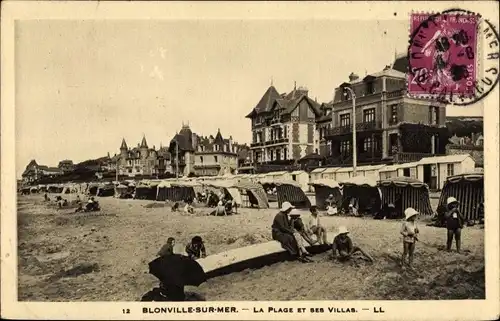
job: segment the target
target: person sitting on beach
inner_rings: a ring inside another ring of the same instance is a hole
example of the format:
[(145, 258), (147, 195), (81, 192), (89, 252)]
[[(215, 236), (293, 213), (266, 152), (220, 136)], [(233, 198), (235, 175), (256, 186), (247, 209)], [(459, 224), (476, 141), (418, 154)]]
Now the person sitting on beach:
[(174, 254), (175, 239), (173, 237), (169, 237), (166, 244), (162, 246), (162, 247), (158, 253), (156, 254), (161, 257), (169, 255)]
[(45, 201), (49, 201), (50, 200), (47, 193), (44, 194), (44, 199)]
[(227, 215), (226, 207), (225, 206), (222, 200), (220, 200), (217, 205), (216, 209), (215, 210), (215, 215), (219, 216), (220, 215)]
[(306, 228), (302, 221), (300, 217), (302, 215), (298, 210), (294, 209), (289, 213), (290, 219), (290, 223), (293, 230), (293, 235), (298, 245), (299, 250), (299, 254), (307, 260), (307, 257), (311, 255), (305, 247), (304, 240), (310, 245), (316, 244), (316, 241), (313, 241), (307, 233)]
[(294, 236), (294, 229), (292, 228), (289, 216), (290, 212), (295, 208), (288, 202), (283, 202), (280, 212), (275, 215), (272, 225), (272, 238), (280, 243), (281, 245), (288, 253), (302, 262), (309, 262), (299, 251), (299, 246)]
[(192, 206), (190, 201), (188, 200), (185, 201), (186, 204), (184, 208), (184, 210), (185, 212), (190, 214), (194, 214), (194, 207)]
[(316, 237), (316, 238), (320, 244), (328, 244), (327, 237), (326, 229), (322, 226), (320, 222), (320, 218), (318, 216), (318, 211), (316, 206), (311, 206), (310, 210), (311, 214), (311, 215), (307, 222), (307, 230), (308, 234), (317, 236)]
[(179, 202), (176, 202), (172, 205), (171, 210), (172, 212), (176, 212), (179, 208), (180, 207)]
[(336, 215), (338, 211), (337, 208), (335, 200), (333, 194), (330, 194), (326, 200), (325, 201), (326, 208), (328, 216), (329, 215)]
[(406, 256), (408, 256), (408, 267), (412, 265), (415, 247), (415, 244), (418, 240), (417, 236), (419, 232), (415, 219), (419, 213), (415, 209), (411, 208), (407, 208), (405, 211), (405, 220), (402, 225), (401, 229), (401, 233), (403, 236), (403, 251), (401, 263), (401, 267), (405, 265)]
[(348, 235), (349, 232), (345, 226), (339, 227), (338, 235), (334, 239), (332, 245), (333, 259), (336, 259), (338, 257), (339, 261), (346, 261), (350, 259), (354, 253), (359, 252), (367, 258), (371, 262), (373, 262), (373, 258), (364, 251), (359, 247), (353, 245), (353, 243), (351, 239)]
[(206, 251), (204, 243), (201, 237), (200, 236), (196, 236), (192, 238), (191, 242), (187, 244), (185, 250), (187, 254), (190, 258), (195, 260), (201, 258), (205, 258), (206, 256)]

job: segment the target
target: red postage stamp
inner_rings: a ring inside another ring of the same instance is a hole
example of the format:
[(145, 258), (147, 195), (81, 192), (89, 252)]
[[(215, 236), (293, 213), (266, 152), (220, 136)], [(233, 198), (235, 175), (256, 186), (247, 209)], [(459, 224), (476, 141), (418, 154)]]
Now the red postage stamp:
[(477, 73), (477, 34), (478, 18), (475, 14), (449, 13), (434, 15), (418, 13), (411, 15), (410, 29), (411, 35), (409, 50), (409, 64), (411, 69), (408, 74), (408, 93), (413, 96), (424, 95), (469, 97), (474, 96)]

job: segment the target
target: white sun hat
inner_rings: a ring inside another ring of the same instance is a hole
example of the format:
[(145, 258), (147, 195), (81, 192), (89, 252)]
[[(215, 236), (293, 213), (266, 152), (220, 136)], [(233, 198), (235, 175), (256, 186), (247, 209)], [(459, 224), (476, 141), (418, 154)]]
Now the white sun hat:
[(404, 213), (405, 214), (405, 218), (406, 220), (413, 216), (420, 214), (414, 209), (410, 207), (411, 208), (407, 208)]
[(339, 236), (340, 234), (344, 234), (349, 233), (349, 232), (345, 226), (341, 226), (338, 228), (338, 232)]
[(447, 200), (447, 205), (449, 205), (453, 203), (458, 202), (458, 200), (454, 197), (448, 197)]
[(285, 212), (290, 209), (294, 209), (295, 208), (291, 203), (286, 201), (285, 203), (284, 201), (281, 207), (281, 212)]

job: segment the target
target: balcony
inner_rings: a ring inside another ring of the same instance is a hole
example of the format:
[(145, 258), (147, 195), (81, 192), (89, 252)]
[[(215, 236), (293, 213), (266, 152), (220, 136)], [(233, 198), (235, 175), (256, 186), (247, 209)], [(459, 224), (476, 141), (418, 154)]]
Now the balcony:
[(264, 142), (254, 142), (256, 143), (252, 143), (251, 142), (250, 147), (253, 148), (264, 146)]
[(269, 121), (268, 122), (269, 125), (272, 126), (277, 126), (282, 124), (281, 120), (278, 118), (274, 118)]
[(275, 145), (286, 144), (290, 141), (289, 140), (288, 138), (280, 138), (278, 139), (270, 140), (265, 142), (265, 146), (267, 147), (268, 146)]
[[(381, 130), (382, 126), (381, 122), (361, 122), (356, 124), (356, 131), (366, 131)], [(352, 125), (347, 125), (349, 126), (340, 126), (332, 128), (326, 130), (325, 135), (325, 137), (330, 136), (340, 135), (347, 134), (352, 132)]]
[(401, 89), (396, 91), (388, 92), (386, 95), (387, 99), (397, 98), (404, 97), (406, 93), (406, 91), (405, 89)]

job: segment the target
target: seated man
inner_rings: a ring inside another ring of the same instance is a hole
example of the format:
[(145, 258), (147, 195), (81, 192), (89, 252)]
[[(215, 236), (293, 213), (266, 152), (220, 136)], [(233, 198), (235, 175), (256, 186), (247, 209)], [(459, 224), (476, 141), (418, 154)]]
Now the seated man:
[(184, 210), (186, 213), (193, 214), (194, 212), (194, 207), (192, 206), (190, 201), (186, 201), (185, 200), (186, 204), (184, 208)]
[(342, 226), (339, 229), (338, 235), (334, 238), (332, 246), (333, 256), (334, 260), (339, 255), (339, 261), (345, 261), (351, 258), (354, 253), (359, 252), (367, 258), (371, 262), (373, 262), (373, 258), (365, 252), (360, 248), (353, 245), (351, 238), (347, 234), (349, 233), (346, 227)]
[(178, 202), (175, 202), (172, 206), (171, 208), (172, 212), (176, 212), (179, 208), (180, 206)]

